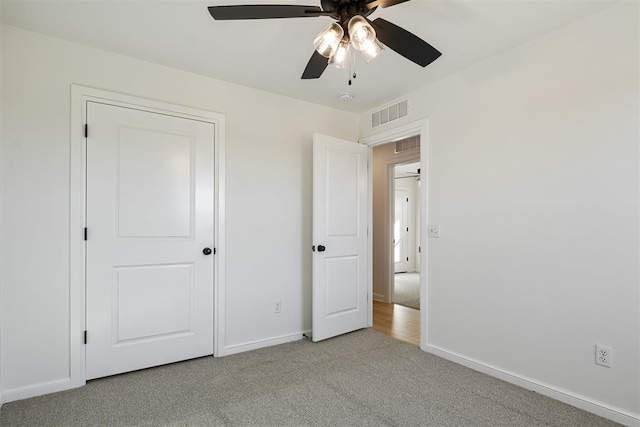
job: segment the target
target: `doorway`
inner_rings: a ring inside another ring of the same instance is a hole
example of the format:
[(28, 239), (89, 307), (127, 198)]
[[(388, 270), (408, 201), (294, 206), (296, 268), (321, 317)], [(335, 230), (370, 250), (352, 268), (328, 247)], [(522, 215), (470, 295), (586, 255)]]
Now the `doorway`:
[(416, 272), (420, 264), (419, 244), (421, 237), (419, 226), (420, 206), (418, 180), (421, 176), (420, 171), (420, 139), (419, 135), (375, 146), (372, 150), (372, 163), (373, 245), (372, 249), (373, 265), (373, 294), (374, 298), (373, 321), (374, 329), (405, 342), (418, 346), (420, 342), (420, 276)]
[(407, 163), (394, 166), (394, 181), (393, 249), (394, 277), (392, 295), (392, 303), (401, 305), (419, 310), (420, 306), (420, 218), (420, 189), (421, 185), (420, 162)]

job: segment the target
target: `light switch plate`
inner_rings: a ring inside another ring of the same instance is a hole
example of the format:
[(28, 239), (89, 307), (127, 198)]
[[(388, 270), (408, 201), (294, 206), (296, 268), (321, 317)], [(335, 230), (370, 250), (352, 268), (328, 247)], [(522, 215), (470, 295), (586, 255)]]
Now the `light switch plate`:
[(438, 224), (432, 225), (434, 224), (430, 224), (428, 227), (428, 237), (431, 238), (440, 238), (440, 225)]

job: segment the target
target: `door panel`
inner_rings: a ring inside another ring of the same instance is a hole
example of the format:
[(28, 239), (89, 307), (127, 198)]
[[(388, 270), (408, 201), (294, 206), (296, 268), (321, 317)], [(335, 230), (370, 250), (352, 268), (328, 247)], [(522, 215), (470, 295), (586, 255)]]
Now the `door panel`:
[(118, 148), (118, 233), (120, 237), (191, 237), (192, 233), (194, 175), (193, 142), (189, 136), (168, 134), (154, 129), (136, 129), (121, 127)]
[(356, 143), (322, 135), (315, 134), (313, 144), (313, 242), (318, 249), (313, 253), (313, 340), (317, 341), (366, 327), (368, 318), (367, 241), (367, 147)]
[(327, 237), (333, 237), (348, 236), (357, 237), (359, 221), (358, 214), (358, 198), (353, 196), (357, 194), (359, 182), (358, 178), (359, 154), (327, 148), (325, 152), (326, 158), (326, 207), (327, 225), (326, 229)]
[(88, 238), (86, 245), (87, 281), (87, 315), (86, 378), (90, 379), (206, 355), (213, 354), (213, 256), (204, 256), (202, 249), (213, 245), (214, 208), (213, 203), (213, 167), (214, 129), (213, 124), (173, 116), (90, 102), (86, 105), (89, 133), (87, 140), (87, 216)]
[(359, 278), (358, 275), (359, 267), (358, 265), (359, 257), (355, 256), (326, 258), (326, 311), (325, 315), (329, 317), (359, 310), (359, 289), (351, 284), (358, 283)]
[[(151, 337), (164, 336), (180, 333), (189, 333), (192, 329), (193, 305), (193, 264), (180, 264), (176, 265), (166, 265), (119, 267), (115, 268), (115, 296), (113, 300), (113, 318), (116, 323), (117, 335), (115, 341), (115, 345), (134, 340), (143, 340)], [(153, 294), (153, 298), (147, 297)]]

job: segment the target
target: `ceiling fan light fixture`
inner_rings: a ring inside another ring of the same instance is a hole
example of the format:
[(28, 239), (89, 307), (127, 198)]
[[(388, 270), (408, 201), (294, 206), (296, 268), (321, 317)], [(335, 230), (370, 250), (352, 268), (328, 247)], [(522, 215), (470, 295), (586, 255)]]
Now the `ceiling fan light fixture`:
[(319, 54), (327, 58), (331, 58), (337, 49), (344, 35), (344, 30), (338, 23), (332, 23), (317, 35), (313, 43), (314, 47)]
[(348, 26), (348, 30), (352, 45), (357, 51), (362, 51), (377, 40), (376, 37), (376, 33), (374, 29), (362, 15), (355, 15), (349, 21)]
[(329, 64), (341, 69), (347, 68), (349, 61), (350, 45), (348, 39), (342, 39), (339, 44), (333, 55), (329, 58)]
[(375, 38), (374, 41), (366, 46), (361, 52), (364, 60), (368, 63), (374, 58), (380, 54), (384, 49), (384, 45)]

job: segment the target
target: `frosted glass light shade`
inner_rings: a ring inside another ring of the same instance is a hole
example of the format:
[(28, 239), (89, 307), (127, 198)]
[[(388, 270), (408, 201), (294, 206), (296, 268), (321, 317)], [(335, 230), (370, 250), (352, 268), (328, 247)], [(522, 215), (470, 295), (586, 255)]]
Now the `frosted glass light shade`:
[(332, 23), (317, 35), (313, 43), (316, 50), (319, 54), (329, 59), (334, 54), (344, 35), (344, 31), (340, 25), (336, 23)]
[(362, 51), (370, 44), (377, 40), (375, 31), (365, 18), (359, 15), (356, 15), (350, 19), (348, 26), (348, 30), (352, 45), (357, 51)]
[(334, 54), (329, 58), (329, 64), (341, 69), (345, 69), (348, 65), (349, 59), (349, 44), (348, 40), (343, 39), (339, 44)]
[(367, 64), (380, 53), (384, 50), (384, 45), (374, 38), (373, 42), (367, 44), (361, 53)]

